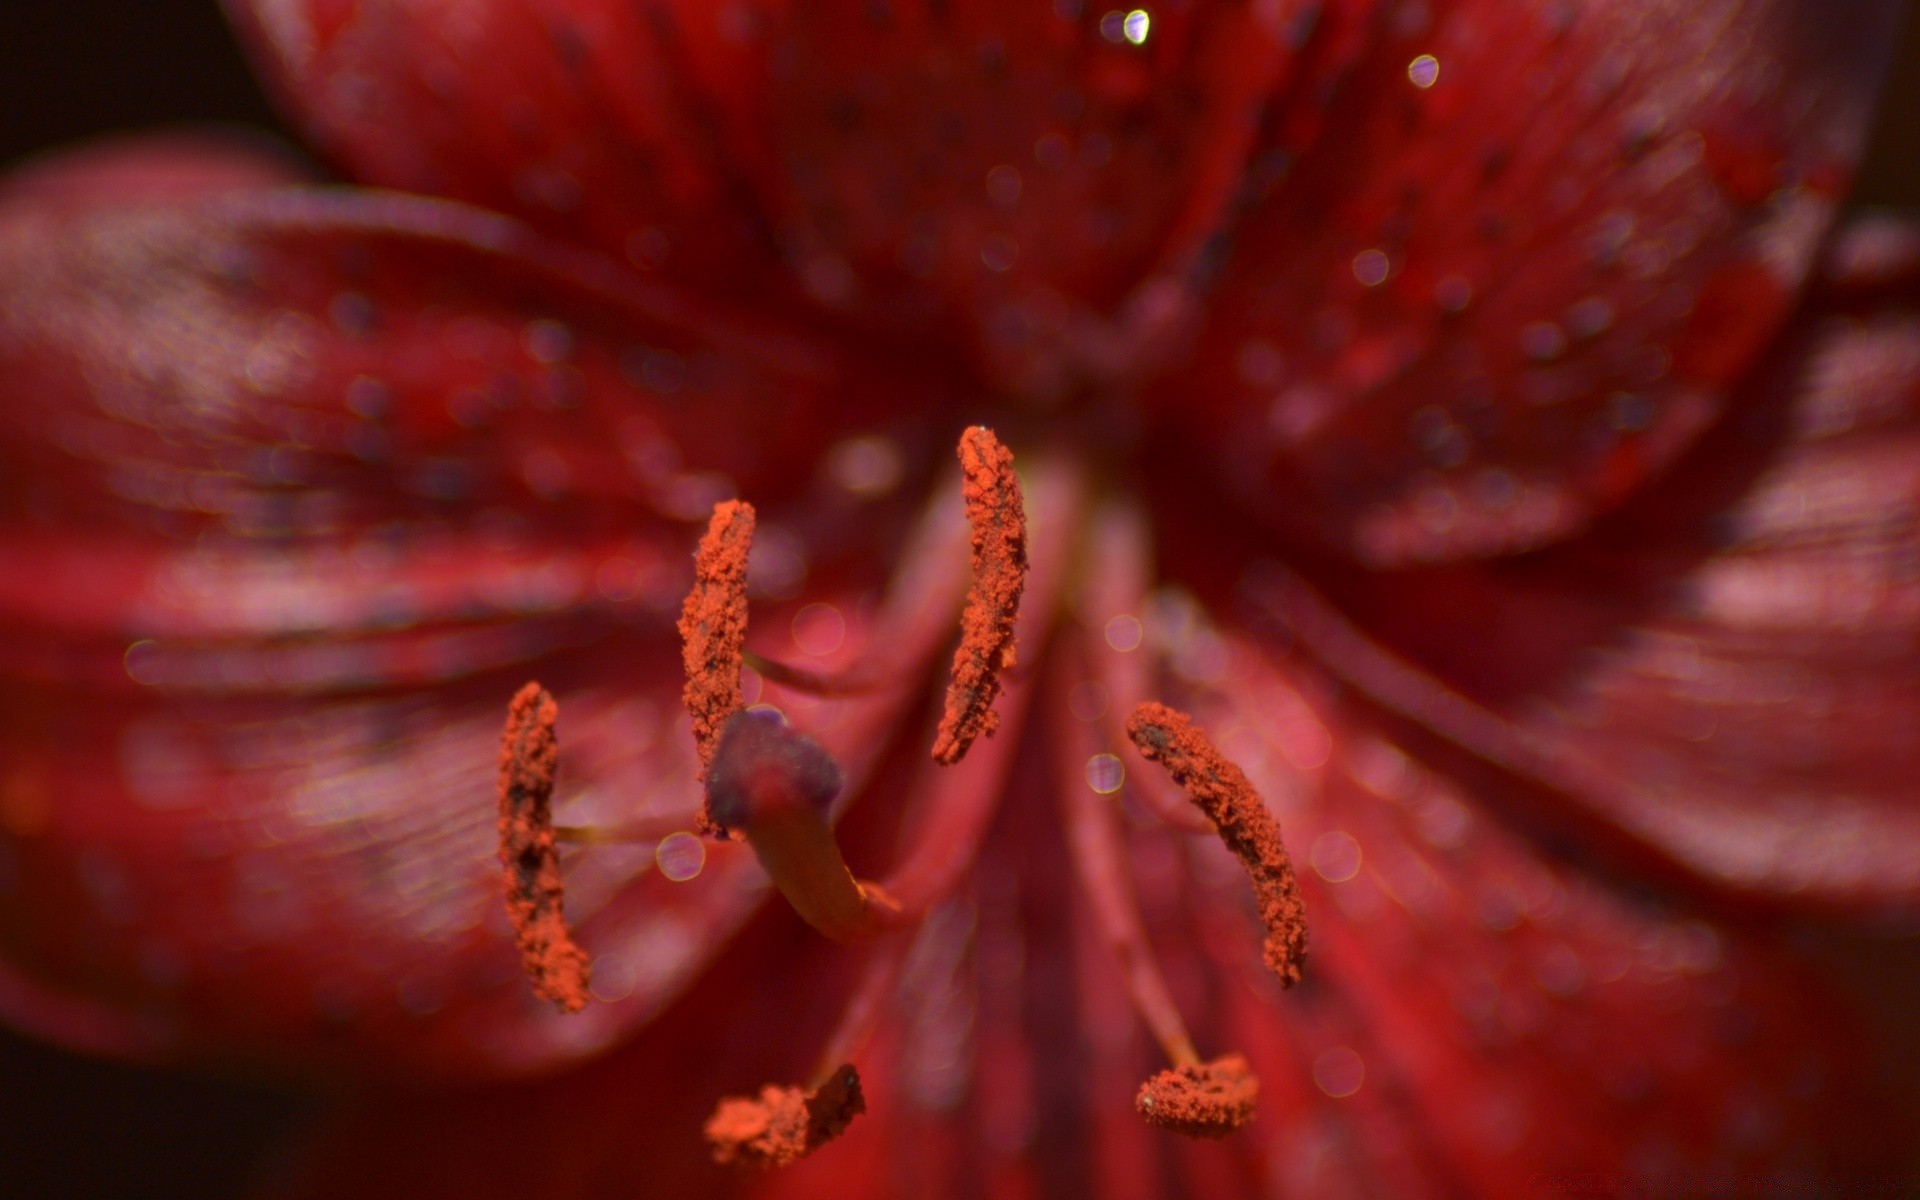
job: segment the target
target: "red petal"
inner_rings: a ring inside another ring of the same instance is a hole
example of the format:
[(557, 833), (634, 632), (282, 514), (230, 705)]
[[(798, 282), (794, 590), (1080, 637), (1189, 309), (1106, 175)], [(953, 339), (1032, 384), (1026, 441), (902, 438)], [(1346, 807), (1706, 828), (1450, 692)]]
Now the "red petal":
[(1920, 409), (1920, 229), (1875, 223), (1851, 230), (1835, 249), (1828, 284), (1797, 334), (1740, 394), (1741, 417), (1709, 438), (1670, 476), (1581, 540), (1517, 563), (1341, 580), (1330, 585), (1373, 632), (1434, 674), (1363, 665), (1375, 651), (1320, 647), (1387, 705), (1528, 779), (1532, 790), (1515, 791), (1513, 778), (1488, 785), (1518, 804), (1587, 813), (1710, 882), (1752, 894), (1864, 911), (1919, 902), (1920, 769)]
[(813, 299), (869, 328), (965, 346), (1000, 390), (1060, 394), (1098, 384), (1132, 386), (1143, 367), (1166, 353), (1191, 301), (1184, 275), (1233, 202), (1264, 101), (1314, 73), (1318, 53), (1371, 6), (1371, 0), (1311, 3), (1173, 5), (1136, 13), (1073, 1), (1023, 4), (976, 0), (928, 5), (881, 2), (778, 5), (768, 14), (763, 113), (772, 158), (761, 184), (790, 260)]
[[(563, 702), (561, 820), (604, 824), (693, 810), (693, 760), (673, 726), (679, 675), (671, 624), (697, 519), (734, 474), (775, 495), (812, 478), (815, 452), (878, 391), (808, 342), (719, 316), (500, 218), (439, 202), (344, 191), (234, 189), (234, 164), (141, 151), (49, 171), (0, 212), (0, 569), (0, 879), (1, 1006), (19, 1023), (103, 1050), (179, 1053), (253, 1046), (284, 1060), (361, 1060), (389, 1069), (515, 1071), (586, 1053), (654, 1012), (754, 902), (741, 856), (720, 848), (696, 884), (673, 884), (650, 872), (651, 846), (609, 850), (575, 873), (573, 918), (602, 957), (611, 1001), (582, 1023), (544, 1015), (519, 978), (497, 897), (489, 785), (505, 700), (534, 671)], [(157, 199), (110, 189), (153, 177), (169, 181)], [(792, 575), (820, 548), (790, 535)]]
[[(1527, 6), (1461, 0), (1390, 10), (1380, 38), (1330, 103), (1323, 133), (1239, 223), (1193, 374), (1166, 391), (1179, 421), (1195, 421), (1245, 497), (1271, 518), (1376, 566), (1538, 547), (1582, 528), (1675, 459), (1725, 408), (1727, 392), (1792, 302), (1858, 152), (1892, 39), (1893, 4), (1835, 6), (1816, 0), (1633, 0)], [(1299, 152), (1284, 128), (1270, 153)]]
[[(315, 139), (365, 182), (475, 202), (596, 246), (643, 269), (665, 268), (678, 280), (754, 294), (779, 266), (771, 231), (745, 178), (751, 143), (733, 118), (758, 95), (741, 75), (755, 48), (737, 44), (749, 14), (702, 4), (637, 5), (591, 0), (465, 0), (452, 4), (399, 0), (230, 0), (226, 5), (289, 108), (303, 119)], [(736, 21), (733, 38), (720, 35), (723, 18)]]
[(703, 287), (775, 302), (786, 287), (862, 325), (983, 358), (996, 385), (1051, 392), (1130, 372), (1160, 353), (1186, 298), (1183, 273), (1234, 199), (1264, 101), (1311, 78), (1330, 46), (1343, 47), (1373, 0), (1167, 7), (1129, 33), (1123, 14), (1069, 0), (1053, 5), (964, 0), (932, 6), (895, 3), (620, 4), (601, 0), (477, 0), (457, 6), (388, 0), (236, 0), (231, 6), (289, 102), (353, 172), (368, 181), (486, 203)]
[(136, 196), (151, 202), (204, 198), (224, 192), (312, 182), (312, 172), (292, 151), (266, 139), (189, 130), (102, 140), (29, 162), (0, 181), (0, 205), (117, 206)]

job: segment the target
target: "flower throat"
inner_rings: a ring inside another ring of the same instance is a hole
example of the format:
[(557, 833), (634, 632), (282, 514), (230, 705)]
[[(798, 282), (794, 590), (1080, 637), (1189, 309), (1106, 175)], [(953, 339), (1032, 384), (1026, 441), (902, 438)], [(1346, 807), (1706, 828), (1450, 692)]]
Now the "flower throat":
[[(691, 722), (704, 792), (694, 830), (713, 839), (745, 841), (795, 912), (828, 939), (871, 947), (863, 972), (806, 1085), (763, 1087), (758, 1097), (722, 1099), (704, 1129), (716, 1160), (772, 1167), (794, 1162), (843, 1132), (866, 1107), (855, 1060), (891, 997), (914, 936), (932, 909), (964, 882), (1000, 791), (952, 769), (998, 727), (1002, 677), (1017, 665), (1016, 632), (1029, 573), (1027, 512), (1012, 455), (990, 430), (976, 426), (963, 432), (958, 446), (972, 572), (931, 757), (939, 769), (922, 791), (928, 815), (885, 880), (857, 880), (840, 853), (831, 812), (847, 774), (829, 752), (771, 708), (744, 706), (742, 668), (751, 664), (767, 681), (827, 699), (852, 699), (879, 691), (886, 667), (875, 650), (839, 673), (817, 675), (747, 651), (746, 567), (755, 529), (753, 506), (736, 499), (717, 504), (695, 554), (694, 580), (678, 623), (686, 675), (683, 697)], [(1171, 1064), (1139, 1087), (1135, 1109), (1152, 1125), (1192, 1136), (1222, 1137), (1252, 1120), (1259, 1085), (1240, 1054), (1200, 1058), (1153, 954), (1131, 889), (1114, 800), (1070, 785), (1063, 799), (1070, 859), (1100, 933), (1119, 961), (1133, 1006)], [(507, 905), (526, 972), (536, 994), (571, 1013), (588, 1000), (588, 958), (565, 927), (557, 844), (654, 839), (662, 830), (554, 827), (550, 805), (558, 766), (557, 703), (535, 682), (513, 697), (502, 739), (499, 792), (500, 851)], [(1123, 732), (1145, 758), (1159, 763), (1188, 800), (1150, 793), (1161, 816), (1184, 828), (1215, 832), (1246, 869), (1266, 932), (1262, 957), (1284, 987), (1298, 982), (1308, 947), (1304, 909), (1279, 826), (1246, 778), (1184, 714), (1144, 698), (1133, 705)]]

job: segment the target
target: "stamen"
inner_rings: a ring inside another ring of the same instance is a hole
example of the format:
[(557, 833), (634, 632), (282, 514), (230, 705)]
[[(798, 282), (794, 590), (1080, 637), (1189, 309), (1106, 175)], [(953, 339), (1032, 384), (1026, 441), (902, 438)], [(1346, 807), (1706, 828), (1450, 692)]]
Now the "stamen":
[(1174, 1066), (1145, 1081), (1136, 1098), (1136, 1108), (1150, 1124), (1191, 1136), (1222, 1137), (1252, 1120), (1259, 1084), (1241, 1055), (1230, 1054), (1202, 1063), (1155, 959), (1126, 872), (1126, 856), (1112, 803), (1087, 786), (1078, 769), (1094, 746), (1085, 725), (1072, 723), (1058, 756), (1060, 783), (1064, 791), (1070, 854), (1104, 940), (1119, 960), (1134, 1007)]
[(758, 1098), (732, 1097), (723, 1099), (704, 1126), (705, 1137), (712, 1146), (715, 1161), (723, 1164), (737, 1162), (767, 1169), (792, 1164), (841, 1134), (866, 1107), (857, 1070), (849, 1063), (839, 1066), (824, 1083), (811, 1090), (771, 1085), (762, 1088)]
[(975, 426), (964, 431), (957, 448), (963, 471), (966, 512), (972, 535), (972, 580), (962, 618), (962, 637), (953, 659), (951, 679), (932, 757), (943, 765), (957, 764), (978, 737), (994, 733), (999, 719), (992, 706), (1001, 688), (997, 672), (1012, 669), (1016, 662), (1014, 627), (1027, 572), (1026, 519), (1022, 495), (1011, 454), (987, 428)]
[(1255, 1113), (1259, 1085), (1243, 1056), (1228, 1054), (1204, 1064), (1181, 1065), (1158, 1073), (1143, 1084), (1136, 1098), (1136, 1109), (1150, 1124), (1193, 1137), (1223, 1137), (1249, 1122)]
[(525, 969), (536, 994), (568, 1012), (578, 1012), (586, 1003), (589, 978), (586, 953), (572, 941), (563, 921), (563, 884), (558, 867), (551, 816), (551, 798), (557, 771), (556, 701), (542, 687), (530, 681), (512, 700), (503, 732), (499, 776), (499, 856), (503, 867), (507, 907)]
[(856, 881), (840, 853), (829, 822), (830, 806), (843, 785), (839, 765), (816, 743), (792, 730), (778, 713), (767, 708), (736, 712), (722, 727), (707, 780), (707, 813), (721, 834), (743, 833), (770, 877), (798, 914), (817, 930), (838, 942), (868, 938), (900, 924), (900, 906), (878, 885)]
[(1307, 927), (1297, 881), (1278, 825), (1242, 771), (1214, 747), (1185, 715), (1156, 702), (1136, 706), (1127, 723), (1127, 734), (1144, 757), (1162, 764), (1195, 804), (1215, 825), (1224, 844), (1239, 858), (1250, 877), (1266, 933), (1263, 950), (1264, 961), (1286, 987), (1298, 983), (1307, 950)]
[[(695, 551), (695, 582), (685, 601), (678, 627), (682, 640), (686, 680), (682, 697), (691, 719), (702, 780), (706, 776), (723, 723), (744, 705), (740, 675), (748, 615), (745, 579), (755, 524), (755, 510), (744, 501), (728, 500), (715, 505), (707, 530)], [(696, 824), (699, 832), (712, 833), (710, 815), (703, 811)]]
[[(1011, 770), (1017, 745), (1006, 739), (994, 739), (952, 770), (925, 767), (912, 787), (924, 817), (913, 824), (898, 866), (882, 880), (887, 892), (898, 900), (906, 916), (916, 919), (952, 892), (973, 862)], [(1042, 639), (1066, 581), (1071, 538), (1080, 525), (1083, 485), (1078, 475), (1059, 463), (1041, 462), (1032, 475), (1042, 514), (1034, 529), (1035, 552), (1032, 585), (1036, 603), (1024, 606), (1017, 635), (1032, 646)], [(1005, 703), (1008, 719), (1017, 725), (1037, 686), (1034, 678), (1011, 678)]]

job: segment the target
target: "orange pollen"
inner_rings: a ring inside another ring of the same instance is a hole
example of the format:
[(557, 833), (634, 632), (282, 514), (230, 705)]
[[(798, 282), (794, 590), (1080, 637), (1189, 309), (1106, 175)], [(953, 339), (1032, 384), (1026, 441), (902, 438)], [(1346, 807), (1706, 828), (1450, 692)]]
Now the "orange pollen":
[(1254, 1116), (1259, 1084), (1242, 1055), (1229, 1053), (1207, 1063), (1179, 1066), (1160, 1072), (1142, 1084), (1136, 1098), (1136, 1109), (1149, 1124), (1188, 1136), (1217, 1138), (1225, 1136), (1250, 1122)]
[[(695, 554), (695, 578), (678, 623), (686, 678), (682, 699), (689, 713), (700, 766), (698, 778), (704, 781), (722, 725), (744, 705), (741, 684), (742, 657), (748, 621), (746, 572), (755, 526), (755, 512), (750, 504), (736, 499), (717, 503)], [(715, 833), (709, 814), (703, 809), (697, 822), (701, 833)]]
[(1127, 721), (1127, 734), (1144, 758), (1161, 763), (1202, 813), (1215, 824), (1220, 838), (1243, 865), (1252, 880), (1265, 933), (1263, 959), (1285, 987), (1298, 983), (1308, 947), (1305, 912), (1294, 871), (1278, 825), (1244, 774), (1205, 738), (1188, 716), (1161, 704), (1149, 702), (1135, 708)]
[(786, 1166), (801, 1159), (841, 1134), (866, 1107), (857, 1070), (849, 1063), (836, 1068), (824, 1083), (811, 1090), (770, 1085), (763, 1087), (758, 1098), (730, 1097), (722, 1100), (703, 1128), (716, 1162), (724, 1164), (737, 1162), (767, 1168)]
[(957, 764), (977, 737), (994, 733), (999, 719), (992, 706), (1001, 689), (998, 671), (1011, 669), (1016, 663), (1014, 628), (1028, 567), (1024, 502), (1010, 452), (985, 427), (975, 426), (964, 431), (957, 448), (964, 478), (964, 501), (972, 541), (972, 581), (963, 613), (961, 640), (953, 659), (951, 679), (932, 757), (943, 765)]
[(536, 994), (568, 1012), (578, 1012), (587, 1002), (588, 972), (587, 955), (570, 937), (562, 917), (564, 887), (558, 867), (550, 804), (558, 766), (557, 705), (552, 696), (536, 683), (529, 682), (512, 699), (502, 736), (499, 778), (499, 856), (503, 867), (507, 907), (525, 969)]

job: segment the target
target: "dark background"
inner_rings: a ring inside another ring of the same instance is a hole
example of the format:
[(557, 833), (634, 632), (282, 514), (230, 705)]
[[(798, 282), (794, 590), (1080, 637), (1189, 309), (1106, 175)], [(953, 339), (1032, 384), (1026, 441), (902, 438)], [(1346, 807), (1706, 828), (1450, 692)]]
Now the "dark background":
[[(67, 1055), (0, 1030), (0, 1199), (14, 1200), (217, 1200), (238, 1195), (283, 1134), (298, 1129), (313, 1105), (295, 1094), (257, 1083), (132, 1068)], [(94, 134), (185, 121), (221, 121), (286, 132), (249, 75), (214, 0), (0, 0), (0, 169), (39, 151)], [(1862, 204), (1920, 207), (1920, 19), (1909, 21), (1893, 85), (1855, 199)]]

